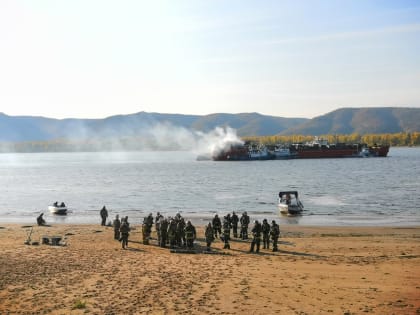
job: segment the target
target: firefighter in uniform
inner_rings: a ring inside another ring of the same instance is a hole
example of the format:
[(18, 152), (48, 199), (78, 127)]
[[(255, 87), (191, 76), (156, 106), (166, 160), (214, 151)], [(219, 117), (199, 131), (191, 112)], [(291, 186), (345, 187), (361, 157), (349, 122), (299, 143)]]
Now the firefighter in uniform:
[(262, 229), (262, 225), (256, 219), (254, 226), (252, 230), (253, 239), (251, 245), (250, 252), (254, 252), (255, 244), (256, 246), (256, 253), (259, 253), (261, 238)]
[(278, 251), (278, 246), (277, 248), (278, 240), (278, 239), (280, 235), (279, 225), (277, 224), (276, 223), (274, 219), (272, 222), (272, 224), (270, 229), (270, 233), (273, 244), (273, 250), (271, 251), (275, 252)]
[(263, 249), (269, 249), (269, 245), (270, 241), (269, 239), (270, 233), (270, 226), (266, 219), (264, 219), (262, 224), (262, 228), (263, 244)]
[(187, 246), (190, 250), (191, 249), (193, 248), (193, 244), (196, 237), (196, 230), (194, 226), (192, 225), (191, 221), (187, 221), (187, 223), (185, 227), (185, 235)]

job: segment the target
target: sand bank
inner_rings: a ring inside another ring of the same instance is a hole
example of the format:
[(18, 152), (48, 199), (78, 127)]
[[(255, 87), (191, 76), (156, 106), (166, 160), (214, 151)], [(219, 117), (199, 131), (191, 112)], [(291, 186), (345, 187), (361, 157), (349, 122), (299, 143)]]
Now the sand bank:
[[(281, 227), (280, 251), (275, 253), (265, 250), (258, 254), (249, 254), (249, 241), (231, 241), (231, 250), (223, 250), (223, 243), (219, 240), (213, 244), (215, 254), (176, 254), (156, 246), (154, 239), (149, 246), (143, 245), (139, 226), (131, 232), (129, 250), (122, 250), (119, 242), (113, 240), (113, 228), (94, 225), (59, 225), (48, 227), (34, 227), (31, 241), (39, 241), (42, 235), (62, 235), (67, 246), (31, 245), (24, 244), (29, 228), (14, 224), (0, 225), (0, 314), (276, 314), (420, 314), (420, 227), (401, 228), (291, 227)], [(203, 250), (203, 229), (198, 228), (197, 251)]]

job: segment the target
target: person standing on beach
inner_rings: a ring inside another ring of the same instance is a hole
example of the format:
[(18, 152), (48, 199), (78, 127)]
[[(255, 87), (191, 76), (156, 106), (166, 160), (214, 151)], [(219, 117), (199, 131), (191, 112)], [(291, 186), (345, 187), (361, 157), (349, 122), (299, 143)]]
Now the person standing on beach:
[(234, 210), (231, 217), (231, 218), (233, 233), (233, 237), (236, 238), (238, 237), (238, 233), (237, 232), (239, 219)]
[(160, 245), (161, 235), (160, 226), (161, 222), (163, 219), (163, 215), (160, 214), (160, 212), (157, 212), (155, 219), (155, 226), (158, 242), (159, 246)]
[(145, 245), (149, 245), (149, 239), (151, 238), (151, 234), (153, 223), (153, 216), (151, 212), (147, 217), (144, 218), (142, 226), (142, 230), (143, 244)]
[(262, 224), (262, 228), (263, 244), (263, 249), (269, 249), (269, 245), (270, 241), (269, 239), (270, 231), (270, 226), (266, 219), (264, 219)]
[(119, 218), (119, 215), (117, 214), (113, 222), (114, 234), (114, 238), (115, 240), (119, 240), (120, 238), (120, 232), (121, 222)]
[(170, 247), (171, 249), (175, 248), (176, 244), (177, 223), (175, 220), (176, 219), (171, 219), (169, 223), (168, 232), (168, 236)]
[(187, 244), (187, 246), (189, 249), (193, 249), (193, 244), (196, 237), (196, 230), (194, 226), (192, 225), (191, 221), (187, 221), (187, 223), (185, 227), (185, 236)]
[(277, 224), (276, 223), (274, 219), (272, 222), (272, 224), (270, 229), (270, 233), (273, 244), (273, 250), (271, 251), (275, 252), (278, 251), (278, 246), (277, 248), (278, 240), (280, 233), (279, 225)]
[(231, 227), (230, 222), (230, 218), (227, 216), (224, 217), (223, 226), (223, 233), (224, 249), (230, 249), (230, 243), (229, 245), (230, 235), (230, 231)]
[(222, 232), (221, 231), (221, 221), (218, 215), (216, 214), (213, 219), (212, 222), (213, 227), (214, 231), (214, 237), (217, 238), (219, 234), (221, 237)]
[(254, 252), (255, 244), (256, 246), (256, 253), (259, 253), (260, 247), (261, 236), (262, 230), (262, 225), (256, 219), (254, 226), (252, 230), (253, 239), (251, 245), (250, 252)]
[(159, 228), (160, 230), (159, 235), (160, 233), (160, 238), (159, 243), (160, 247), (166, 247), (166, 245), (168, 241), (168, 220), (165, 218), (163, 218), (159, 220), (160, 223)]
[(186, 225), (185, 221), (183, 217), (181, 217), (178, 219), (177, 226), (177, 246), (180, 247), (184, 246), (185, 247), (187, 246), (185, 230)]
[(130, 228), (129, 227), (128, 220), (124, 220), (121, 224), (120, 230), (121, 236), (121, 241), (123, 250), (124, 249), (127, 247), (128, 247), (128, 240)]
[(108, 212), (105, 206), (105, 204), (102, 209), (100, 211), (100, 215), (102, 220), (101, 221), (101, 226), (105, 226), (106, 224), (106, 220), (108, 216)]
[(246, 212), (244, 212), (241, 217), (240, 219), (241, 227), (241, 236), (242, 240), (244, 240), (248, 239), (248, 226), (250, 222), (250, 219)]
[(206, 225), (205, 233), (205, 237), (206, 241), (207, 251), (210, 251), (211, 249), (211, 244), (214, 240), (214, 233), (213, 228), (211, 223), (209, 222), (207, 226)]

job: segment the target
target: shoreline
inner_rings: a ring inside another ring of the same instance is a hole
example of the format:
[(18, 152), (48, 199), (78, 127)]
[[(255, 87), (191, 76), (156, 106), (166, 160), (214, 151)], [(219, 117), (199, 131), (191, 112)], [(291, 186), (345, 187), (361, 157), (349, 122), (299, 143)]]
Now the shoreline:
[[(201, 253), (204, 246), (203, 225), (197, 226), (196, 254), (178, 254), (157, 246), (154, 228), (150, 245), (143, 245), (142, 240), (141, 225), (135, 223), (130, 234), (128, 250), (122, 250), (120, 242), (113, 240), (113, 228), (92, 224), (55, 224), (43, 227), (31, 225), (0, 223), (0, 265), (0, 313), (9, 314), (41, 313), (46, 314), (171, 314), (175, 313), (192, 314), (266, 314), (270, 313), (293, 314), (329, 313), (334, 314), (418, 314), (420, 310), (420, 226), (402, 227), (280, 226), (279, 252), (262, 249), (258, 255), (249, 253), (250, 241), (231, 240), (231, 250), (223, 249), (223, 242), (219, 239), (212, 244), (213, 255)], [(24, 245), (30, 225), (33, 226), (33, 241), (44, 235), (61, 235), (65, 237), (66, 246), (34, 245)]]
[[(292, 226), (305, 227), (309, 226), (326, 227), (411, 227), (420, 226), (420, 217), (407, 217), (395, 216), (371, 217), (356, 215), (352, 216), (316, 215), (286, 216), (273, 213), (265, 213), (257, 214), (248, 211), (251, 221), (267, 219), (270, 223), (273, 219), (281, 226)], [(91, 215), (73, 215), (73, 212), (66, 215), (53, 215), (44, 210), (44, 218), (48, 224), (73, 225), (77, 225), (81, 224), (86, 225), (92, 224), (93, 225), (100, 223), (99, 211)], [(204, 225), (211, 221), (215, 214), (218, 214), (221, 219), (227, 214), (233, 211), (218, 211), (210, 214), (205, 214), (181, 212), (182, 216), (187, 220), (191, 220), (192, 223), (198, 225)], [(36, 218), (42, 211), (36, 212), (32, 215), (19, 216), (9, 215), (0, 215), (0, 224), (36, 224)], [(120, 217), (128, 215), (129, 221), (135, 224), (141, 224), (149, 212), (141, 213), (111, 211), (107, 220), (107, 224), (112, 221), (117, 213)], [(165, 217), (172, 216), (176, 214), (171, 212), (167, 213), (161, 212)], [(236, 212), (239, 216), (243, 213), (240, 211)], [(157, 213), (153, 212), (154, 216)]]

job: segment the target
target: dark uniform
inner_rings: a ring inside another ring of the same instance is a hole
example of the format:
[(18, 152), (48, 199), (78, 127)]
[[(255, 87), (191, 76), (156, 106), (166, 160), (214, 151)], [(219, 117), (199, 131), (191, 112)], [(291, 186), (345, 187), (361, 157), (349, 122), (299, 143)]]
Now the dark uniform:
[(166, 245), (168, 241), (168, 226), (169, 224), (167, 219), (164, 218), (160, 220), (160, 240), (159, 245), (162, 247), (166, 247)]
[(183, 217), (180, 217), (177, 223), (177, 246), (179, 247), (184, 246), (184, 248), (187, 244), (186, 243), (185, 226), (186, 227), (185, 221)]
[(262, 225), (257, 221), (255, 221), (255, 224), (252, 230), (253, 238), (251, 245), (250, 252), (254, 252), (254, 248), (256, 244), (256, 253), (259, 253), (261, 237), (262, 229)]
[(196, 237), (196, 231), (195, 227), (191, 224), (191, 221), (188, 221), (185, 227), (185, 235), (187, 246), (190, 250), (191, 249), (193, 248), (193, 244)]
[(120, 232), (121, 222), (118, 215), (117, 214), (113, 222), (114, 232), (114, 238), (115, 240), (119, 240), (120, 238)]
[(279, 225), (273, 220), (272, 223), (270, 230), (270, 233), (273, 244), (273, 252), (279, 251), (278, 250), (278, 246), (277, 248), (278, 240), (278, 239), (280, 235)]
[(214, 240), (214, 233), (213, 228), (211, 224), (212, 223), (208, 223), (207, 227), (206, 225), (205, 235), (207, 250), (208, 251), (212, 250), (210, 248), (211, 244)]
[(108, 216), (108, 212), (105, 206), (102, 206), (104, 207), (100, 210), (101, 222), (101, 226), (105, 226), (106, 224), (106, 220)]
[(229, 218), (227, 216), (224, 218), (223, 225), (223, 233), (224, 249), (230, 249), (230, 243), (229, 245), (230, 236), (230, 232), (231, 226)]
[(151, 236), (151, 234), (153, 223), (153, 216), (151, 212), (147, 217), (145, 217), (143, 221), (142, 228), (143, 244), (147, 245), (149, 244), (149, 240)]
[(45, 213), (41, 213), (37, 218), (37, 224), (40, 226), (42, 226), (46, 224), (46, 221), (44, 220), (43, 215)]
[(270, 226), (267, 221), (267, 219), (264, 219), (262, 224), (262, 228), (263, 244), (263, 249), (269, 249), (269, 245), (270, 241), (269, 239), (270, 233)]
[(157, 214), (155, 218), (155, 226), (158, 242), (159, 246), (160, 244), (161, 237), (160, 230), (160, 224), (163, 219), (163, 215), (160, 214), (160, 212), (157, 212)]
[(233, 231), (233, 237), (237, 238), (238, 236), (238, 225), (239, 219), (235, 212), (233, 212), (231, 218), (232, 227)]
[(216, 238), (218, 237), (218, 233), (221, 237), (222, 232), (221, 231), (221, 221), (217, 214), (216, 214), (213, 219), (212, 222), (214, 233), (215, 238)]
[(176, 240), (177, 224), (175, 220), (173, 219), (172, 218), (169, 224), (168, 231), (168, 236), (170, 247), (171, 248), (175, 248), (176, 244)]
[(129, 225), (127, 220), (124, 220), (121, 225), (120, 229), (121, 237), (122, 247), (124, 250), (127, 246), (128, 248), (128, 242), (129, 232), (130, 230)]
[(240, 219), (241, 227), (241, 236), (242, 240), (244, 240), (248, 239), (248, 226), (250, 222), (249, 215), (248, 217), (247, 212), (244, 212), (241, 217)]

